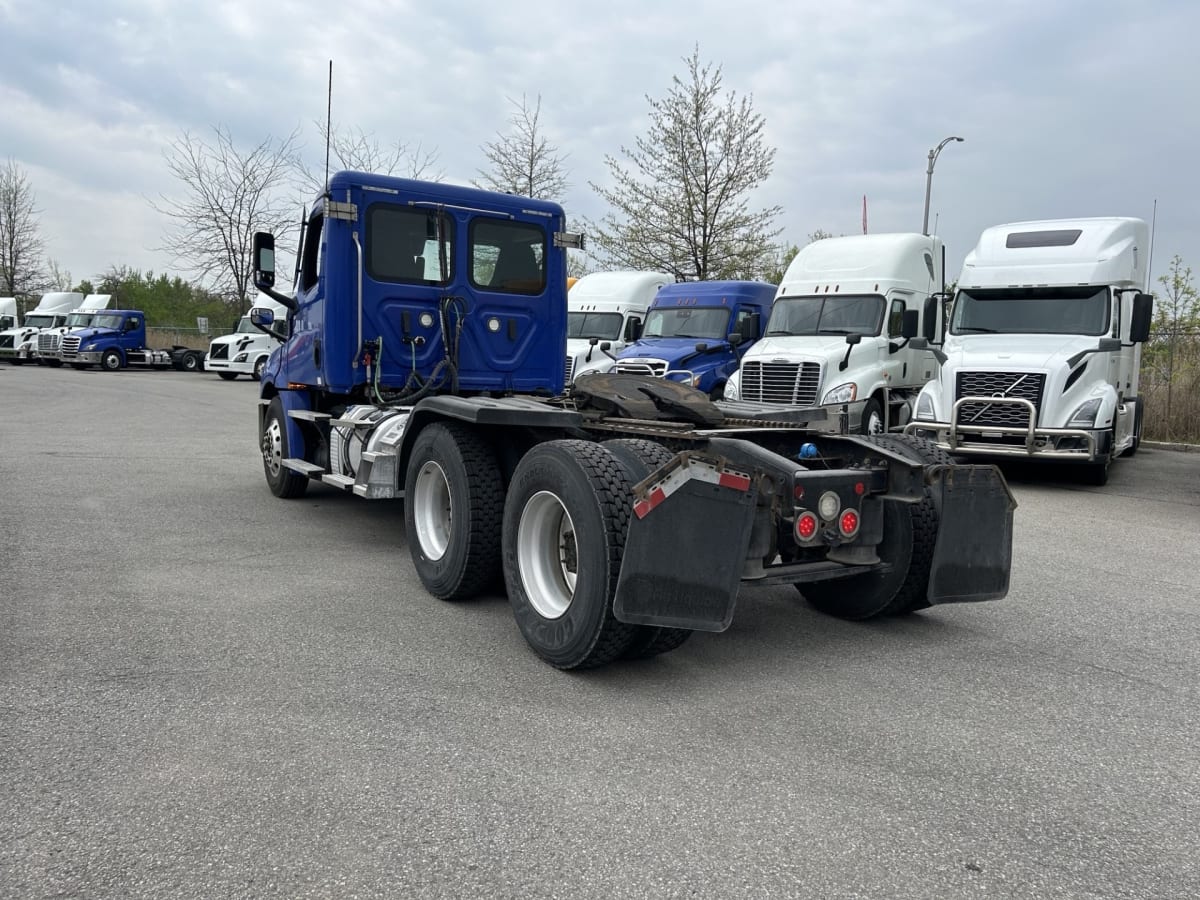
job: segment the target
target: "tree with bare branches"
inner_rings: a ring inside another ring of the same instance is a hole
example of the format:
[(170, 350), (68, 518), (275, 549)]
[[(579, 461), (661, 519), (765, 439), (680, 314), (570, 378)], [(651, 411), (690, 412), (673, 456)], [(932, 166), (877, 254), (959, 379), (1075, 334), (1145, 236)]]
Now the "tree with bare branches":
[(675, 77), (665, 99), (650, 99), (650, 129), (647, 135), (638, 137), (633, 148), (621, 147), (625, 165), (611, 156), (604, 157), (613, 185), (590, 185), (614, 210), (589, 229), (592, 239), (614, 268), (668, 271), (681, 280), (733, 278), (770, 271), (776, 254), (774, 221), (781, 211), (779, 206), (751, 208), (751, 195), (770, 176), (776, 151), (764, 142), (765, 119), (754, 110), (751, 98), (724, 92), (721, 67), (700, 63), (698, 46), (686, 61), (686, 78)]
[(24, 298), (41, 290), (44, 279), (42, 254), (43, 244), (40, 236), (38, 218), (40, 211), (36, 207), (33, 189), (23, 169), (10, 157), (0, 169), (0, 295)]
[(509, 130), (498, 134), (495, 140), (485, 143), (481, 149), (491, 168), (478, 170), (481, 179), (471, 182), (478, 188), (560, 202), (569, 187), (564, 165), (565, 157), (546, 137), (541, 121), (541, 95), (537, 97), (535, 105), (531, 107), (523, 94), (519, 102), (509, 98), (509, 103), (515, 108), (509, 120)]
[[(432, 181), (442, 181), (445, 172), (438, 166), (440, 154), (437, 149), (426, 149), (421, 142), (412, 144), (397, 140), (391, 144), (382, 144), (375, 135), (358, 128), (340, 132), (336, 124), (331, 131), (324, 123), (316, 122), (324, 146), (327, 146), (331, 170), (350, 170)], [(307, 193), (315, 195), (323, 190), (326, 183), (326, 172), (313, 170), (304, 160), (298, 160), (297, 173)]]
[(272, 231), (280, 240), (295, 232), (302, 213), (290, 192), (297, 155), (297, 132), (280, 141), (268, 137), (246, 151), (239, 149), (227, 128), (216, 126), (212, 143), (185, 131), (164, 154), (169, 169), (183, 187), (183, 199), (162, 198), (151, 206), (174, 221), (160, 249), (172, 254), (176, 264), (190, 272), (210, 290), (224, 295), (246, 311), (253, 278), (252, 242), (255, 231)]

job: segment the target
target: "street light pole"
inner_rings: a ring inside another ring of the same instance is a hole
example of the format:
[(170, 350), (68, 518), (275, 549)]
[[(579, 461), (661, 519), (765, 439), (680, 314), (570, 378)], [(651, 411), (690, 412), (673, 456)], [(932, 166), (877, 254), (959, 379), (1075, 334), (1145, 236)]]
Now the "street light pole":
[(932, 176), (936, 159), (944, 147), (951, 142), (963, 142), (963, 137), (951, 136), (943, 139), (936, 147), (931, 149), (928, 155), (927, 178), (924, 208), (923, 227), (922, 234), (929, 235), (928, 224), (930, 205)]

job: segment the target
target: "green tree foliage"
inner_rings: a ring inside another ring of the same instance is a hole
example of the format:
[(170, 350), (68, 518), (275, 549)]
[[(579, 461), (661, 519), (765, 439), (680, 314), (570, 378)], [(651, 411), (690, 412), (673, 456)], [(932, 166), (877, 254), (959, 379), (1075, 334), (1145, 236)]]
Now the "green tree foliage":
[(110, 309), (141, 309), (146, 315), (148, 326), (164, 328), (195, 329), (197, 317), (207, 317), (215, 334), (231, 331), (240, 314), (240, 307), (205, 289), (186, 282), (180, 278), (151, 272), (142, 272), (124, 267), (114, 267), (106, 273), (89, 293), (113, 294)]
[(1167, 273), (1157, 279), (1163, 290), (1156, 295), (1153, 334), (1143, 351), (1142, 366), (1142, 393), (1147, 404), (1145, 426), (1147, 436), (1172, 441), (1200, 439), (1200, 305), (1200, 293), (1193, 282), (1192, 271), (1177, 254), (1171, 261)]
[(636, 139), (633, 149), (621, 147), (626, 164), (606, 155), (605, 162), (612, 179), (612, 187), (590, 184), (613, 210), (588, 231), (611, 267), (665, 271), (685, 280), (762, 276), (771, 270), (775, 238), (781, 231), (773, 226), (781, 207), (751, 208), (751, 195), (770, 176), (776, 151), (764, 142), (765, 119), (754, 111), (752, 100), (724, 92), (720, 67), (700, 63), (698, 46), (686, 63), (686, 77), (676, 77), (664, 99), (647, 98), (650, 106), (650, 132)]

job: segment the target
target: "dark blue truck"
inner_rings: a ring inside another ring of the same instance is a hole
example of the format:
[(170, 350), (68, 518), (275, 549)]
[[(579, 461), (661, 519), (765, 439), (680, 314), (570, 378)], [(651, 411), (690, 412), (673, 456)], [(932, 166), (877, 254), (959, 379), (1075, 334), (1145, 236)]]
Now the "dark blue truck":
[[(584, 375), (566, 389), (563, 361), (567, 342), (567, 248), (582, 246), (556, 203), (450, 185), (353, 172), (334, 174), (304, 222), (294, 294), (275, 289), (275, 241), (269, 233), (254, 236), (255, 285), (286, 308), (285, 339), (261, 374), (258, 434), (266, 484), (281, 499), (334, 488), (370, 500), (403, 499), (407, 545), (417, 576), (434, 597), (457, 601), (504, 588), (523, 638), (541, 658), (560, 669), (582, 668), (674, 650), (695, 630), (722, 631), (730, 625), (742, 584), (793, 584), (820, 610), (852, 620), (915, 611), (931, 604), (999, 598), (1008, 591), (1013, 503), (1002, 475), (992, 466), (960, 466), (918, 439), (833, 434), (812, 426), (822, 411), (712, 402), (707, 393), (665, 378), (616, 373)], [(261, 329), (276, 325), (274, 311), (256, 307), (250, 318)], [(728, 293), (731, 329), (745, 295)], [(737, 348), (730, 334), (723, 324), (713, 339)]]
[(147, 347), (146, 316), (141, 310), (104, 310), (98, 312), (87, 327), (69, 332), (63, 336), (61, 343), (61, 360), (78, 369), (85, 369), (95, 365), (106, 371), (115, 371), (129, 367), (145, 367), (159, 370), (172, 369), (197, 371), (203, 368), (204, 352), (176, 345), (169, 349), (151, 349)]
[(670, 284), (660, 289), (647, 313), (640, 338), (617, 354), (615, 372), (662, 377), (686, 384), (719, 400), (726, 381), (736, 371), (745, 352), (761, 335), (777, 290), (776, 285), (760, 282), (736, 281), (711, 281)]

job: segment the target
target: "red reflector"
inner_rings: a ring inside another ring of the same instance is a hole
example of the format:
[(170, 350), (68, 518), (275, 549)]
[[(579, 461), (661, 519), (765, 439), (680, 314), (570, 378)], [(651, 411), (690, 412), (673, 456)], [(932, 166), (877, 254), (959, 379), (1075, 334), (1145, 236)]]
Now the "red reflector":
[(851, 536), (857, 532), (859, 528), (860, 522), (858, 513), (854, 510), (847, 510), (842, 513), (839, 523), (841, 533), (845, 536)]
[(856, 495), (861, 496), (865, 493), (865, 483), (861, 482), (856, 483), (854, 488)]
[(816, 534), (818, 527), (818, 521), (815, 515), (810, 512), (804, 512), (797, 520), (795, 530), (799, 539), (804, 540), (809, 540)]
[(794, 488), (794, 499), (799, 500), (803, 498), (805, 493), (805, 489), (803, 485), (797, 484)]

